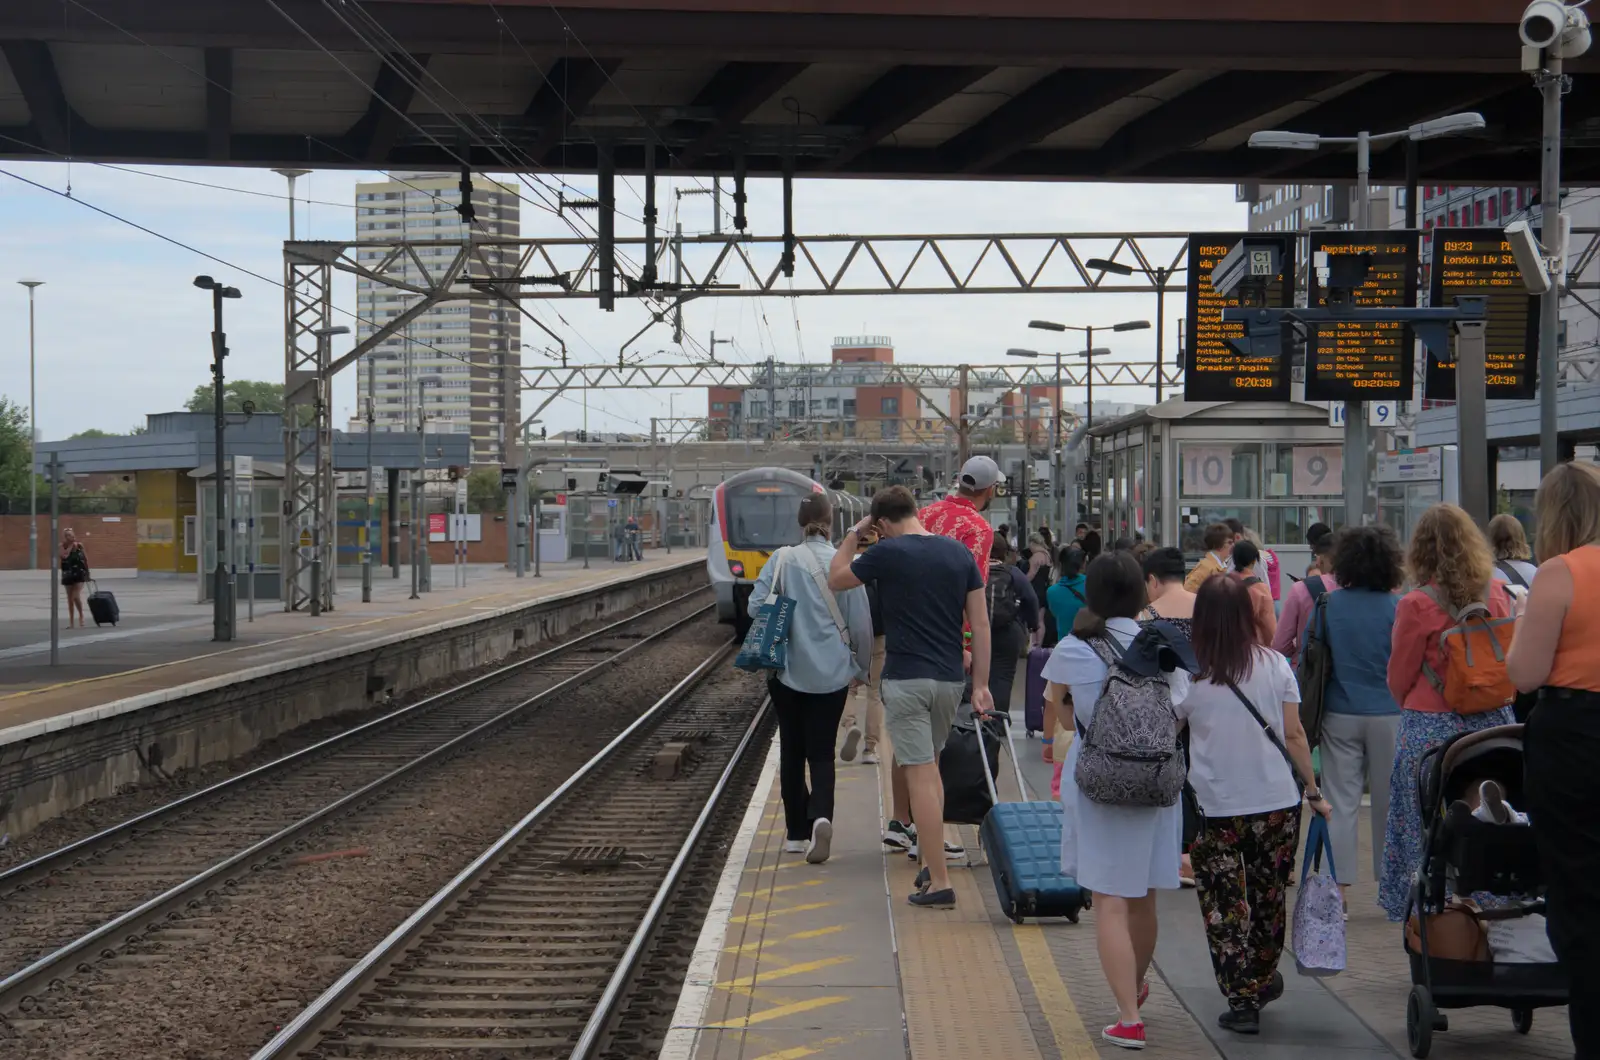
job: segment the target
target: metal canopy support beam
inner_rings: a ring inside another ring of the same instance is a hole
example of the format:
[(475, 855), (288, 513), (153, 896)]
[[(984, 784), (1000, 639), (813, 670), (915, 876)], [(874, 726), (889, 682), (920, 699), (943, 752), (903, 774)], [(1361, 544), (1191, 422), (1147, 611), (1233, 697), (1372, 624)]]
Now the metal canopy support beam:
[(425, 74), (430, 58), (427, 54), (416, 55), (390, 54), (384, 56), (373, 84), (367, 110), (347, 134), (353, 154), (371, 164), (378, 165), (387, 161), (406, 125), (406, 116), (415, 95), (415, 85)]
[(552, 65), (545, 77), (545, 83), (535, 94), (524, 113), (524, 120), (531, 128), (534, 155), (542, 163), (549, 161), (562, 143), (564, 130), (576, 123), (592, 101), (608, 84), (621, 63), (615, 59), (563, 58)]
[(995, 110), (987, 118), (949, 140), (941, 151), (954, 169), (966, 173), (983, 172), (1059, 130), (1165, 78), (1171, 71), (1162, 70), (1113, 71), (1068, 69), (1051, 73)]
[(233, 52), (230, 48), (213, 47), (205, 49), (204, 58), (206, 82), (206, 107), (207, 159), (213, 161), (227, 161), (231, 160), (233, 80)]
[(1152, 162), (1200, 142), (1351, 80), (1349, 74), (1338, 72), (1227, 71), (1215, 77), (1121, 127), (1100, 149), (1107, 175), (1120, 176), (1134, 173)]
[(696, 138), (675, 153), (675, 165), (681, 169), (690, 168), (708, 155), (720, 153), (725, 139), (751, 114), (804, 70), (808, 64), (795, 62), (774, 63), (756, 62), (731, 62), (720, 67), (694, 97), (690, 107), (710, 109), (715, 116)]
[(996, 70), (995, 66), (930, 66), (905, 65), (895, 67), (879, 78), (828, 119), (829, 126), (859, 127), (862, 131), (843, 146), (829, 159), (813, 167), (815, 171), (832, 172), (851, 162), (906, 124)]
[[(319, 504), (319, 491), (325, 479), (316, 459), (319, 435), (325, 424), (331, 430), (331, 374), (325, 361), (329, 343), (319, 340), (316, 332), (331, 325), (334, 269), (329, 264), (291, 257), (285, 245), (285, 323), (284, 484), (282, 500), (281, 546), (282, 598), (286, 611), (310, 610), (312, 542), (318, 538), (318, 515), (323, 515), (320, 540), (330, 541), (332, 503)], [(322, 447), (331, 457), (331, 446)]]
[[(934, 390), (976, 389), (1006, 391), (1022, 387), (1052, 389), (1056, 384), (1055, 370), (1032, 365), (868, 365), (875, 370), (857, 383), (856, 365), (786, 364), (764, 361), (741, 364), (710, 362), (698, 364), (598, 364), (524, 369), (522, 374), (523, 388), (543, 391), (556, 388), (633, 389), (728, 387), (785, 389), (810, 386), (902, 386)], [(1153, 362), (1106, 362), (1096, 358), (1091, 369), (1096, 386), (1153, 386), (1157, 368)], [(1079, 364), (1064, 364), (1060, 383), (1066, 387), (1086, 385), (1091, 370)], [(1175, 366), (1160, 366), (1164, 385), (1180, 385), (1183, 373)]]
[(70, 154), (72, 150), (72, 134), (76, 125), (82, 131), (90, 130), (73, 112), (66, 98), (60, 77), (48, 44), (41, 40), (12, 40), (0, 42), (0, 50), (11, 70), (30, 112), (32, 134), (49, 151), (59, 154)]

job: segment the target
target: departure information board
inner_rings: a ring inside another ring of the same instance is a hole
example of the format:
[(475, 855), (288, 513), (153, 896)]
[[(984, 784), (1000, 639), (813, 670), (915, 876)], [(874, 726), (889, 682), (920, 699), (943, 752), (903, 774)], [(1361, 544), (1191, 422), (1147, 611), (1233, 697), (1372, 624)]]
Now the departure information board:
[[(1278, 357), (1243, 357), (1224, 340), (1245, 337), (1245, 325), (1241, 322), (1223, 324), (1222, 309), (1244, 306), (1238, 292), (1225, 298), (1211, 288), (1211, 271), (1247, 234), (1254, 240), (1264, 239), (1263, 234), (1236, 233), (1194, 233), (1189, 236), (1187, 263), (1187, 344), (1184, 384), (1184, 399), (1195, 401), (1273, 401), (1289, 399), (1291, 371), (1288, 345), (1283, 343)], [(1294, 305), (1295, 236), (1282, 235), (1282, 270), (1266, 285), (1265, 306), (1283, 308)]]
[[(1411, 400), (1414, 380), (1414, 343), (1409, 326), (1399, 322), (1380, 321), (1367, 323), (1319, 324), (1307, 342), (1306, 399), (1312, 401)], [(1317, 255), (1327, 253), (1334, 283), (1338, 282), (1339, 267), (1363, 256), (1370, 263), (1365, 279), (1350, 294), (1350, 302), (1355, 308), (1416, 307), (1418, 276), (1418, 233), (1414, 231), (1314, 232), (1310, 235), (1311, 269), (1308, 290), (1310, 305), (1327, 306), (1328, 293)]]
[[(1487, 298), (1486, 357), (1486, 391), (1488, 398), (1529, 399), (1535, 396), (1537, 377), (1538, 299), (1528, 294), (1510, 247), (1500, 230), (1485, 228), (1436, 228), (1433, 233), (1433, 257), (1430, 288), (1430, 305), (1451, 306), (1459, 295), (1481, 295)], [(1455, 364), (1441, 363), (1430, 353), (1424, 381), (1424, 397), (1431, 400), (1455, 400)]]

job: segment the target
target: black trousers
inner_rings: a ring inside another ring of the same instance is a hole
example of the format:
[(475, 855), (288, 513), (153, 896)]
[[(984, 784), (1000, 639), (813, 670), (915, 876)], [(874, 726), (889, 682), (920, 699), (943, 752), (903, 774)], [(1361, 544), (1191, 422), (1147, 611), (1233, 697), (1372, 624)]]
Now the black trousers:
[(1525, 728), (1525, 794), (1547, 888), (1547, 931), (1552, 947), (1570, 976), (1571, 994), (1568, 1010), (1576, 1060), (1600, 1060), (1600, 769), (1600, 693), (1576, 690), (1542, 688)]
[(1017, 670), (1021, 648), (1027, 637), (1027, 633), (1019, 623), (1013, 622), (991, 628), (991, 653), (988, 686), (996, 710), (1009, 711), (1013, 686)]
[[(786, 837), (791, 840), (809, 839), (813, 822), (820, 818), (832, 818), (834, 813), (836, 735), (849, 691), (848, 687), (830, 693), (805, 693), (789, 688), (773, 677), (768, 686), (778, 720), (780, 744), (780, 788), (785, 814)], [(809, 789), (807, 782), (807, 767), (810, 771)]]

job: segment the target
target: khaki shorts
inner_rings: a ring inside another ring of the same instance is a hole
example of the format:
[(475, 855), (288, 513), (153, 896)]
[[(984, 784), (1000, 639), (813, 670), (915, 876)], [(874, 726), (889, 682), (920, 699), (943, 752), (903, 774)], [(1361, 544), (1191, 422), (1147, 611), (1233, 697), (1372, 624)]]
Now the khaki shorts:
[(886, 724), (893, 746), (896, 763), (903, 766), (932, 764), (945, 743), (963, 694), (964, 683), (923, 679), (885, 680), (880, 684)]

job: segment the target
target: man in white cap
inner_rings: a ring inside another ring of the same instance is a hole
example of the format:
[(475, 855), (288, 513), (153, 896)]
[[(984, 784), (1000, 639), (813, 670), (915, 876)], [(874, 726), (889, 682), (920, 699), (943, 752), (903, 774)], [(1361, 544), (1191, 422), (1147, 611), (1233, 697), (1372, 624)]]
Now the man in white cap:
[(986, 456), (976, 455), (967, 460), (957, 477), (956, 492), (922, 509), (918, 517), (923, 527), (931, 533), (952, 538), (960, 542), (972, 555), (982, 578), (987, 580), (990, 553), (995, 533), (993, 528), (981, 513), (989, 507), (1002, 476), (999, 467), (994, 460)]

